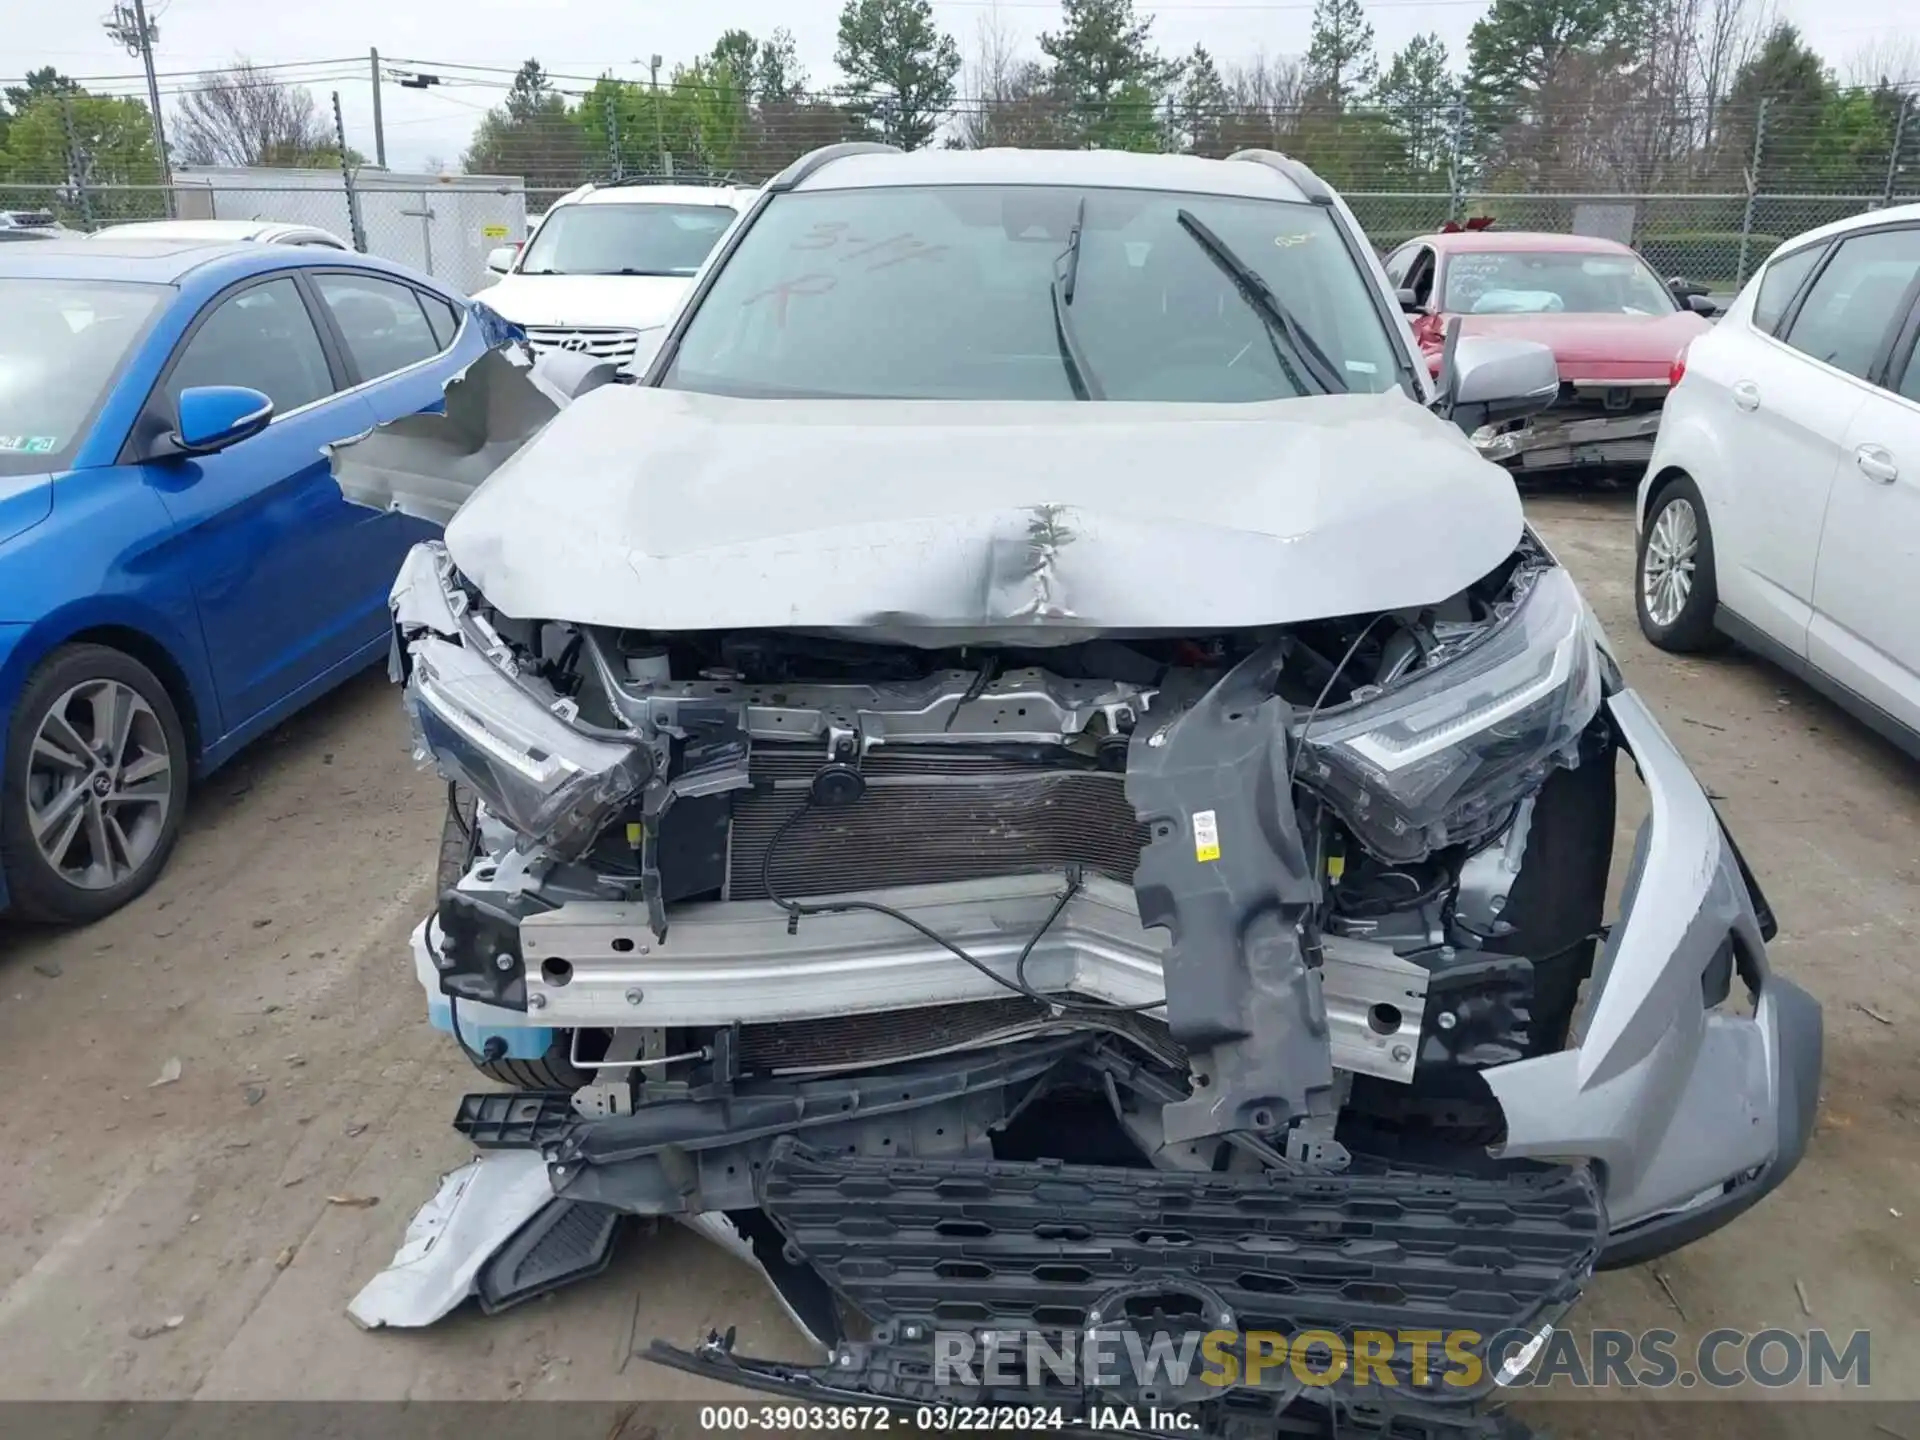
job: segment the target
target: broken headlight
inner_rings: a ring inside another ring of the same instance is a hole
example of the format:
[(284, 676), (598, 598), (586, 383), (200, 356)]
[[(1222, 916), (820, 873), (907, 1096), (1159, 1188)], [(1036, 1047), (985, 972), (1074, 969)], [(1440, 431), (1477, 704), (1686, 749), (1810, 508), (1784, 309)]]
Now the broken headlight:
[(582, 853), (651, 775), (651, 756), (644, 747), (588, 736), (555, 714), (482, 655), (438, 637), (425, 636), (413, 642), (406, 698), (418, 742), (446, 778), (469, 785), (494, 814), (521, 836), (571, 859)]
[(1600, 667), (1583, 602), (1566, 572), (1554, 565), (1521, 574), (1490, 634), (1463, 653), (1386, 690), (1327, 713), (1312, 723), (1301, 740), (1300, 777), (1332, 806), (1363, 844), (1386, 860), (1420, 859), (1437, 848), (1486, 832), (1517, 799), (1537, 788), (1554, 766), (1576, 762), (1579, 737), (1597, 710), (1601, 695)]

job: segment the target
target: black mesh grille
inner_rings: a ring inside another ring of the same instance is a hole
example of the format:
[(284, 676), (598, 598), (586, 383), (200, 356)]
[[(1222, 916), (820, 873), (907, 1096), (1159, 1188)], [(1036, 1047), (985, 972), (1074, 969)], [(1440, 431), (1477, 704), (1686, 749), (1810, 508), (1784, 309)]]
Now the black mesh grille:
[[(1146, 836), (1124, 794), (1122, 774), (1066, 768), (956, 746), (877, 749), (862, 767), (869, 786), (860, 801), (842, 809), (817, 808), (782, 837), (772, 875), (782, 896), (815, 896), (901, 885), (973, 880), (1062, 869), (1073, 862), (1120, 882), (1129, 882)], [(728, 895), (736, 899), (765, 897), (760, 867), (775, 830), (805, 801), (807, 780), (825, 762), (816, 747), (755, 745), (750, 766), (756, 788), (734, 794)]]

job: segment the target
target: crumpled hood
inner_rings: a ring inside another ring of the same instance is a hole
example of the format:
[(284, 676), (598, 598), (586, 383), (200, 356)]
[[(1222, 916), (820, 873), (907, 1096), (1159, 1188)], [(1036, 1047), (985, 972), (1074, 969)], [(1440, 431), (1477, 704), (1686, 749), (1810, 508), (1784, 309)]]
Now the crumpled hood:
[(661, 325), (673, 316), (692, 283), (691, 277), (657, 276), (543, 276), (515, 274), (506, 275), (483, 291), (485, 303), (507, 319), (526, 327), (623, 327), (643, 329)]
[(458, 567), (507, 615), (652, 630), (786, 627), (859, 632), (909, 645), (1073, 643), (1097, 632), (1212, 629), (1272, 624), (1438, 602), (1493, 569), (1518, 543), (1523, 518), (1508, 475), (1480, 459), (1460, 432), (1398, 393), (1318, 397), (1249, 405), (1040, 402), (903, 402), (740, 399), (620, 385), (584, 393), (485, 480), (447, 527), (446, 544)]

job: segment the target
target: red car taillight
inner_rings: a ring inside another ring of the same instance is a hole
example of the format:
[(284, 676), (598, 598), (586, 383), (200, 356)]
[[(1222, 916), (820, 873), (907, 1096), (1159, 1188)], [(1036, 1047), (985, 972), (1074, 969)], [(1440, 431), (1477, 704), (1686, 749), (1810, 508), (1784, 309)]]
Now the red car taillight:
[(1670, 391), (1678, 386), (1686, 373), (1686, 358), (1687, 350), (1684, 346), (1676, 356), (1671, 365), (1669, 375), (1669, 385)]

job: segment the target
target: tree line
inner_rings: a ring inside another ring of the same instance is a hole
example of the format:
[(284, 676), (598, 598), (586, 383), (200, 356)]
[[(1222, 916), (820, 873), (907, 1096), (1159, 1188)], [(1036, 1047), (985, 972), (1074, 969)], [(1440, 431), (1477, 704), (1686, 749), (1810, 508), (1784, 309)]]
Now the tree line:
[[(558, 82), (533, 58), (521, 66), (502, 101), (481, 118), (461, 159), (466, 171), (521, 176), (535, 190), (672, 169), (763, 178), (806, 151), (833, 141), (870, 137), (902, 145), (1099, 147), (1221, 155), (1243, 148), (1283, 148), (1346, 189), (1427, 192), (1819, 191), (1862, 194), (1919, 188), (1920, 106), (1911, 102), (1920, 48), (1908, 42), (1856, 57), (1844, 74), (1757, 0), (1491, 0), (1458, 58), (1431, 32), (1382, 56), (1361, 0), (1317, 0), (1305, 53), (1221, 62), (1204, 46), (1169, 56), (1154, 38), (1154, 17), (1129, 0), (1061, 0), (1058, 19), (1028, 55), (992, 19), (982, 24), (970, 58), (936, 22), (928, 0), (844, 0), (830, 82), (814, 85), (788, 32), (725, 31), (710, 49), (651, 81)], [(135, 182), (159, 175), (144, 103), (90, 94), (48, 68), (7, 91), (0, 109), (0, 183)], [(242, 63), (191, 86), (168, 118), (174, 162), (255, 165), (337, 164), (336, 145), (309, 92)]]

